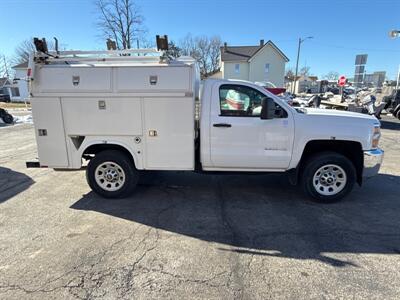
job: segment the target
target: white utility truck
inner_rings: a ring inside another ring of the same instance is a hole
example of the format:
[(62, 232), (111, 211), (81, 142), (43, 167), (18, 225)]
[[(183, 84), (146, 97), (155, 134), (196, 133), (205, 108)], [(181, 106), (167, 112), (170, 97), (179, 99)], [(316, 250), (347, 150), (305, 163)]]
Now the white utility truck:
[(384, 152), (378, 148), (380, 133), (380, 122), (374, 117), (362, 114), (332, 110), (293, 108), (264, 88), (250, 82), (235, 80), (205, 80), (200, 91), (199, 71), (194, 60), (186, 57), (170, 60), (163, 58), (158, 50), (134, 50), (120, 51), (112, 50), (101, 52), (68, 51), (60, 52), (36, 51), (31, 58), (28, 71), (33, 115), (39, 158), (39, 162), (27, 162), (27, 167), (48, 167), (60, 170), (85, 168), (84, 159), (89, 161), (86, 169), (88, 185), (98, 194), (108, 198), (125, 197), (133, 191), (141, 173), (147, 170), (225, 171), (234, 172), (286, 172), (292, 184), (301, 183), (306, 193), (319, 202), (332, 202), (340, 199), (350, 192), (356, 182), (361, 185), (363, 178), (375, 175), (379, 170)]

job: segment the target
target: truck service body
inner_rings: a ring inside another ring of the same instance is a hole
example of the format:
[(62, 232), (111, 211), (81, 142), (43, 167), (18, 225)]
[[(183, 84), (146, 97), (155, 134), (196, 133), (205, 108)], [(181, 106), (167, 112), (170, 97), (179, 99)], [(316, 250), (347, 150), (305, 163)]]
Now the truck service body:
[(116, 51), (98, 52), (57, 52), (53, 57), (38, 51), (31, 57), (28, 76), (39, 160), (38, 164), (28, 163), (28, 166), (45, 166), (57, 169), (82, 169), (84, 159), (89, 160), (87, 171), (88, 182), (94, 191), (105, 197), (123, 197), (131, 193), (141, 171), (150, 170), (223, 171), (254, 172), (288, 172), (292, 183), (301, 182), (306, 192), (315, 199), (324, 202), (336, 201), (349, 193), (355, 181), (361, 184), (363, 178), (373, 176), (378, 172), (384, 153), (378, 147), (380, 132), (380, 122), (374, 117), (356, 113), (317, 109), (295, 109), (259, 85), (247, 81), (210, 79), (204, 81), (201, 88), (198, 67), (193, 59), (186, 57), (171, 60), (160, 58), (157, 51), (143, 50), (148, 56), (136, 56), (140, 49), (127, 52)]

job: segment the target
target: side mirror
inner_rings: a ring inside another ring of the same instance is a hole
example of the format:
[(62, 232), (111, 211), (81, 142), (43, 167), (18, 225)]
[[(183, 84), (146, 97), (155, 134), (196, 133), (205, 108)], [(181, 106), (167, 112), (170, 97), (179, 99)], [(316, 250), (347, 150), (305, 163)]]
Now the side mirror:
[(261, 104), (262, 105), (260, 117), (262, 119), (273, 119), (275, 116), (275, 108), (276, 108), (274, 100), (270, 98), (263, 98)]

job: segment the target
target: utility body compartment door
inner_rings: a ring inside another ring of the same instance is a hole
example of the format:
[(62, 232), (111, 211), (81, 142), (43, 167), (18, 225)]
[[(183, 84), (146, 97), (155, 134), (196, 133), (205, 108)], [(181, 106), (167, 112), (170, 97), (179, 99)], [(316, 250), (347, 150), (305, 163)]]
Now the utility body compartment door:
[(145, 151), (144, 155), (145, 159), (145, 169), (156, 170), (194, 170), (194, 101), (192, 97), (161, 97), (159, 98), (143, 98), (145, 115), (144, 122), (144, 134), (146, 141)]
[(42, 166), (55, 167), (68, 167), (68, 157), (65, 137), (63, 117), (60, 98), (34, 98), (31, 100), (32, 104), (32, 110), (38, 151), (39, 161)]
[(216, 83), (212, 89), (212, 94), (210, 116), (210, 157), (213, 168), (223, 169), (266, 170), (282, 170), (288, 168), (291, 159), (294, 135), (294, 122), (291, 112), (283, 111), (285, 117), (279, 117), (272, 119), (264, 120), (260, 119), (261, 105), (262, 98), (269, 96), (252, 87), (245, 84), (224, 84)]

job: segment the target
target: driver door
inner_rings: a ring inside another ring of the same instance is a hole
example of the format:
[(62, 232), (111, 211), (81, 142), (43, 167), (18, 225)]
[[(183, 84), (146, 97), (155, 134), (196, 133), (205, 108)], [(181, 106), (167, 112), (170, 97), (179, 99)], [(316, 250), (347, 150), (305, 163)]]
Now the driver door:
[(212, 100), (210, 132), (211, 160), (214, 168), (224, 169), (263, 170), (269, 170), (284, 169), (288, 167), (290, 162), (292, 150), (293, 138), (293, 121), (291, 117), (282, 107), (277, 104), (276, 114), (276, 118), (267, 120), (260, 120), (261, 106), (261, 100), (268, 96), (253, 88), (244, 84), (217, 84), (213, 86), (212, 96)]

